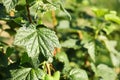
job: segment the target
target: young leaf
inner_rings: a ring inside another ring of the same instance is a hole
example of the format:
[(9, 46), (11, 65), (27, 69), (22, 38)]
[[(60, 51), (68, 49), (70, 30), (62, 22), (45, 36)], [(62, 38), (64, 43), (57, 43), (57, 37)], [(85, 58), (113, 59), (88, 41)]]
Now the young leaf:
[(22, 69), (11, 70), (10, 73), (11, 71), (11, 76), (10, 80), (40, 80), (44, 78), (45, 74), (43, 70), (39, 69), (25, 68), (20, 68)]
[(46, 58), (53, 57), (53, 54), (52, 54), (54, 50), (54, 48), (59, 47), (59, 42), (57, 36), (56, 37), (55, 32), (50, 30), (46, 28), (38, 28), (37, 30), (35, 25), (31, 25), (28, 27), (24, 26), (19, 29), (15, 37), (15, 39), (14, 44), (16, 45), (25, 47), (27, 51), (28, 55), (32, 60), (34, 66), (38, 64), (35, 63), (38, 63), (38, 57), (41, 52)]
[(54, 80), (59, 80), (60, 78), (60, 72), (58, 71), (56, 71), (53, 75)]
[(15, 8), (16, 4), (17, 6), (18, 0), (2, 0), (3, 3), (7, 11), (8, 12)]
[(103, 9), (105, 8), (101, 9), (98, 8), (94, 7), (93, 7), (92, 10), (96, 15), (98, 17), (104, 16), (108, 11), (108, 9)]
[(44, 79), (45, 80), (54, 80), (54, 78), (48, 74), (47, 74)]
[(105, 17), (106, 20), (116, 22), (114, 23), (120, 24), (120, 17), (119, 17), (115, 14), (117, 13), (113, 11), (112, 10), (110, 14), (106, 14)]

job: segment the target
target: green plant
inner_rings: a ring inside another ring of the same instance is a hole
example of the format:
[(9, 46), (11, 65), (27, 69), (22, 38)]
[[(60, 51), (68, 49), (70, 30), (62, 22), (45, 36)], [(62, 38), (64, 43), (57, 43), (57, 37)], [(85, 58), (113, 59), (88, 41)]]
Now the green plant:
[[(1, 73), (1, 77), (5, 78), (9, 78), (12, 80), (18, 80), (25, 79), (30, 80), (28, 79), (37, 80), (41, 80), (39, 79), (45, 80), (52, 80), (50, 79), (49, 78), (47, 79), (46, 77), (50, 76), (54, 73), (53, 77), (55, 78), (53, 80), (59, 80), (60, 72), (56, 72), (56, 70), (52, 70), (51, 68), (52, 68), (53, 57), (55, 56), (54, 52), (56, 48), (60, 47), (60, 45), (57, 37), (54, 31), (49, 29), (45, 26), (43, 25), (42, 20), (43, 16), (46, 12), (50, 12), (55, 9), (59, 9), (60, 5), (62, 8), (61, 2), (59, 1), (41, 0), (34, 0), (36, 1), (28, 0), (2, 0), (2, 2), (1, 6), (6, 8), (3, 9), (3, 10), (6, 15), (6, 16), (1, 18), (1, 19), (6, 21), (9, 23), (10, 27), (10, 29), (4, 30), (8, 32), (8, 33), (14, 31), (16, 35), (15, 36), (14, 42), (13, 45), (8, 47), (8, 45), (7, 44), (3, 45), (2, 40), (1, 43), (1, 53), (0, 51), (1, 57), (1, 67), (6, 68), (7, 68), (13, 65), (16, 65), (17, 68), (13, 67), (13, 69), (10, 68), (8, 72), (10, 73), (10, 76), (6, 74), (5, 76), (3, 71), (3, 73)], [(11, 60), (11, 56), (13, 53), (15, 58), (16, 56), (16, 60), (12, 59)], [(17, 27), (18, 25), (19, 29), (18, 30)], [(15, 29), (17, 29), (17, 32), (16, 31)], [(7, 60), (8, 58), (9, 60), (9, 61)], [(6, 45), (6, 49), (5, 47)], [(18, 47), (18, 51), (17, 49)], [(5, 64), (4, 62), (5, 60)]]
[[(93, 7), (88, 0), (63, 0), (65, 1), (59, 0), (2, 0), (0, 4), (0, 12), (1, 10), (0, 19), (1, 19), (0, 24), (0, 79), (5, 80), (102, 80), (100, 79), (109, 80), (118, 80), (120, 73), (119, 68), (120, 70), (120, 58), (119, 45), (117, 45), (118, 40), (120, 40), (118, 36), (120, 31), (119, 30), (120, 18), (117, 14), (117, 12), (102, 8)], [(114, 38), (110, 37), (114, 35)]]

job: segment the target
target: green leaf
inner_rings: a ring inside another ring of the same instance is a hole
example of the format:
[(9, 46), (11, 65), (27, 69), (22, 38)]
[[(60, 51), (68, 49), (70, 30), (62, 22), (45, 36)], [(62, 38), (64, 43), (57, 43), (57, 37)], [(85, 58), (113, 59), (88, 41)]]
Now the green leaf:
[(58, 4), (60, 5), (60, 9), (65, 12), (67, 16), (68, 16), (71, 21), (72, 18), (70, 14), (69, 14), (63, 6), (61, 2)]
[(120, 53), (114, 48), (117, 46), (117, 42), (115, 41), (110, 41), (106, 40), (105, 41), (104, 40), (106, 47), (110, 53), (110, 55), (112, 62), (114, 66), (119, 67), (120, 63)]
[(67, 40), (62, 43), (61, 44), (62, 47), (68, 48), (72, 48), (76, 49), (80, 47), (76, 45), (76, 44), (78, 40), (76, 39), (69, 39)]
[(16, 4), (17, 6), (18, 0), (2, 0), (3, 3), (7, 11), (8, 12), (15, 8)]
[(69, 74), (69, 76), (70, 80), (88, 80), (88, 77), (86, 71), (85, 71), (81, 69), (72, 69)]
[(12, 47), (8, 47), (6, 51), (6, 55), (9, 57), (14, 51), (14, 48)]
[[(31, 15), (33, 15), (35, 19), (38, 17), (39, 17), (43, 16), (46, 12), (48, 12), (52, 10), (56, 10), (56, 6), (55, 6), (51, 3), (44, 3), (45, 0), (44, 1), (40, 0), (36, 0), (38, 1), (34, 1), (36, 2), (30, 7)], [(32, 0), (32, 1), (33, 1), (34, 0)], [(41, 15), (42, 16), (40, 16), (40, 15)]]
[(96, 67), (94, 63), (89, 64), (91, 65), (91, 69), (93, 70), (95, 74), (97, 74), (97, 70)]
[(115, 54), (111, 53), (110, 54), (110, 55), (112, 62), (115, 67), (119, 67), (120, 65), (120, 53), (113, 53)]
[[(81, 44), (85, 44), (93, 40), (94, 38), (94, 36), (91, 36), (91, 33), (94, 33), (92, 28), (87, 27), (83, 29), (86, 31), (82, 31), (82, 35), (86, 37), (83, 37), (81, 43)], [(89, 35), (88, 36), (88, 34), (89, 34)]]
[(66, 63), (64, 64), (68, 66), (69, 62), (68, 58), (65, 52), (59, 52), (61, 53), (57, 53), (55, 57), (55, 58), (61, 62)]
[(112, 10), (110, 14), (106, 14), (105, 17), (106, 20), (116, 22), (114, 23), (120, 24), (120, 17), (119, 17), (115, 14), (117, 13), (113, 11)]
[(91, 42), (87, 43), (83, 46), (88, 49), (88, 52), (92, 60), (95, 62), (95, 43), (94, 42)]
[(58, 71), (56, 71), (53, 75), (54, 80), (60, 80), (60, 72)]
[(101, 64), (97, 66), (97, 76), (100, 77), (104, 80), (116, 80), (117, 75), (116, 74), (114, 70), (106, 65), (102, 64)]
[(19, 0), (18, 3), (20, 5), (25, 5), (26, 4), (26, 0)]
[(28, 27), (24, 26), (19, 29), (15, 37), (15, 39), (14, 44), (16, 45), (25, 47), (27, 51), (29, 57), (31, 58), (34, 65), (35, 67), (35, 65), (37, 66), (36, 62), (37, 63), (39, 64), (38, 60), (38, 56), (39, 56), (41, 52), (46, 58), (53, 57), (53, 54), (54, 48), (59, 47), (60, 47), (58, 39), (56, 35), (55, 36), (55, 32), (50, 30), (51, 29), (43, 28), (38, 28), (37, 30), (35, 25), (31, 25)]
[(106, 33), (108, 35), (113, 32), (116, 28), (116, 26), (114, 25), (106, 25), (103, 29)]
[(65, 52), (59, 52), (61, 53), (57, 53), (55, 57), (57, 60), (65, 64), (64, 65), (63, 74), (65, 72), (66, 74), (66, 70), (67, 72), (70, 68), (69, 61), (67, 56)]
[(18, 17), (14, 19), (14, 23), (15, 21), (18, 25), (19, 24), (22, 22), (23, 18), (22, 17)]
[(23, 53), (21, 57), (21, 61), (20, 64), (23, 64), (27, 62), (30, 62), (30, 56), (29, 58), (27, 53)]
[(10, 80), (40, 80), (44, 78), (45, 74), (43, 70), (39, 69), (25, 68), (20, 68), (22, 69), (10, 70), (11, 74), (11, 76)]
[(59, 22), (58, 29), (66, 29), (70, 27), (70, 25), (68, 24), (70, 24), (68, 20), (63, 20)]
[(114, 52), (117, 53), (117, 50), (115, 48), (117, 44), (117, 43), (118, 42), (114, 41), (110, 40), (112, 41), (104, 40), (105, 44), (107, 48), (110, 52)]
[(104, 9), (100, 8), (102, 9), (94, 7), (93, 6), (92, 10), (96, 15), (96, 16), (100, 17), (105, 15), (108, 11), (108, 9), (106, 9), (102, 8)]
[(54, 79), (51, 75), (47, 74), (44, 79), (45, 80), (54, 80)]

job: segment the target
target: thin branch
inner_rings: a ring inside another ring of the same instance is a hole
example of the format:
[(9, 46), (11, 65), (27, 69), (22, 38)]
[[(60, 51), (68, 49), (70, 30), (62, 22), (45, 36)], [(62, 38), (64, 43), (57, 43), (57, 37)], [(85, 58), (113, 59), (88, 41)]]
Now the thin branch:
[(54, 66), (51, 64), (50, 65), (51, 70), (53, 70), (55, 72)]
[(56, 15), (55, 17), (55, 12), (56, 11), (52, 10), (52, 16), (53, 26), (54, 28), (57, 24)]
[(11, 63), (15, 63), (9, 58), (11, 57), (8, 57), (8, 61)]
[(30, 15), (29, 4), (28, 5), (28, 0), (26, 0), (26, 4), (27, 16), (30, 23), (32, 23), (32, 19)]
[(46, 66), (48, 74), (51, 75), (50, 64), (48, 63), (46, 63)]

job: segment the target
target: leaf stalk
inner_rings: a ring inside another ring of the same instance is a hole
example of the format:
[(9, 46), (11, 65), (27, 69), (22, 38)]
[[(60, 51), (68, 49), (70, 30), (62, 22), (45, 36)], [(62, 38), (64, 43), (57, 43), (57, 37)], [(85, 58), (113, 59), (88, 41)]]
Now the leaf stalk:
[(27, 16), (30, 23), (32, 23), (32, 19), (30, 15), (30, 12), (28, 0), (26, 0), (26, 6)]

